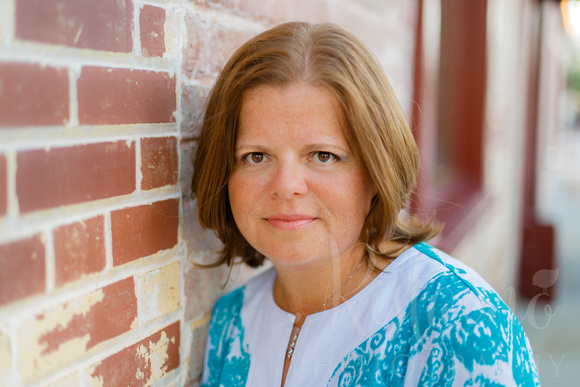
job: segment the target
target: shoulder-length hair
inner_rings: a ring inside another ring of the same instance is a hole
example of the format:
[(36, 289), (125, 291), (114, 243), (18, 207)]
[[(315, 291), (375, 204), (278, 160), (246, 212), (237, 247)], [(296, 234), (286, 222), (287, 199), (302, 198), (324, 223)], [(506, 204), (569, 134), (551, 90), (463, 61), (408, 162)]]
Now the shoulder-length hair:
[(200, 223), (204, 229), (212, 229), (224, 245), (218, 260), (207, 266), (231, 265), (237, 257), (250, 266), (256, 267), (262, 264), (265, 257), (247, 242), (236, 225), (231, 211), (228, 194), (228, 180), (235, 166), (234, 154), (242, 95), (249, 89), (262, 85), (282, 87), (291, 84), (301, 84), (326, 88), (334, 94), (345, 113), (347, 124), (345, 135), (354, 153), (367, 169), (378, 190), (371, 203), (371, 208), (364, 224), (361, 237), (368, 250), (387, 258), (388, 252), (381, 251), (380, 244), (386, 240), (404, 243), (415, 243), (431, 238), (438, 233), (439, 227), (431, 221), (423, 223), (411, 217), (401, 215), (414, 188), (419, 162), (416, 144), (403, 112), (386, 77), (374, 57), (359, 40), (345, 30), (330, 24), (314, 25), (302, 22), (292, 22), (279, 25), (256, 36), (237, 49), (222, 70), (207, 100), (197, 144), (192, 185)]

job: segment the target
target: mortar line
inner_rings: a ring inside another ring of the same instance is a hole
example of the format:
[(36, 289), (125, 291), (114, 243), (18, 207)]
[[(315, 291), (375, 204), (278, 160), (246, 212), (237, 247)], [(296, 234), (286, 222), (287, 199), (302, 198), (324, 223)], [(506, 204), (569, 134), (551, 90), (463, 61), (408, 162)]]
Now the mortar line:
[(5, 222), (8, 223), (16, 223), (19, 217), (19, 206), (17, 194), (17, 153), (14, 151), (9, 151), (5, 153), (6, 160), (7, 188), (7, 210)]
[(56, 256), (54, 242), (54, 234), (50, 228), (46, 227), (42, 234), (42, 237), (45, 241), (45, 254), (46, 280), (45, 293), (48, 297), (55, 288), (56, 264)]
[(169, 61), (162, 58), (146, 58), (137, 57), (132, 53), (120, 53), (110, 52), (102, 53), (97, 51), (87, 52), (79, 52), (79, 49), (51, 45), (34, 42), (18, 42), (2, 49), (2, 55), (0, 62), (22, 62), (44, 66), (61, 67), (65, 68), (70, 66), (72, 58), (76, 64), (87, 67), (104, 67), (116, 69), (136, 70), (167, 73), (172, 77), (173, 64)]
[(142, 192), (142, 186), (141, 188), (143, 178), (142, 169), (142, 157), (141, 142), (144, 137), (140, 137), (135, 140), (136, 144), (135, 147), (135, 158), (136, 156), (135, 165), (135, 182), (136, 192)]
[(137, 2), (133, 2), (133, 24), (134, 22), (133, 31), (133, 55), (140, 57), (142, 53), (140, 29), (140, 18), (141, 4)]
[(68, 127), (74, 128), (79, 126), (79, 114), (78, 93), (77, 82), (80, 76), (82, 69), (81, 65), (75, 65), (70, 67), (68, 72), (69, 74), (69, 120)]
[(106, 263), (103, 272), (107, 273), (111, 271), (113, 267), (113, 249), (112, 232), (111, 219), (111, 215), (110, 211), (107, 211), (103, 214), (104, 218), (104, 240), (106, 256)]
[[(22, 129), (15, 128), (12, 133), (6, 133), (9, 129), (3, 129), (4, 133), (0, 132), (0, 150), (25, 150), (67, 147), (79, 145), (86, 145), (107, 142), (114, 142), (135, 139), (135, 134), (137, 131), (139, 136), (156, 137), (161, 137), (176, 136), (179, 132), (175, 122), (165, 124), (100, 125), (94, 126), (82, 126), (74, 128), (64, 128), (60, 127), (60, 132), (56, 133), (58, 127), (45, 127), (37, 129), (26, 129), (30, 138), (20, 139), (17, 137), (22, 137)], [(126, 130), (126, 133), (116, 134), (102, 134), (103, 130), (119, 133), (119, 129)], [(15, 141), (11, 142), (13, 136)], [(156, 130), (155, 127), (162, 127)]]

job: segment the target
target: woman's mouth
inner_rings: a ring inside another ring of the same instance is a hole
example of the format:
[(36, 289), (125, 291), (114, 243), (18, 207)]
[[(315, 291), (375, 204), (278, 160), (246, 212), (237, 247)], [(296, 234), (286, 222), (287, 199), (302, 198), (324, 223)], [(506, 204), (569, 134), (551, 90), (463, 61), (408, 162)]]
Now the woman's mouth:
[(271, 226), (277, 229), (282, 230), (297, 230), (303, 228), (307, 226), (316, 220), (316, 218), (311, 216), (294, 214), (288, 215), (275, 215), (264, 218)]

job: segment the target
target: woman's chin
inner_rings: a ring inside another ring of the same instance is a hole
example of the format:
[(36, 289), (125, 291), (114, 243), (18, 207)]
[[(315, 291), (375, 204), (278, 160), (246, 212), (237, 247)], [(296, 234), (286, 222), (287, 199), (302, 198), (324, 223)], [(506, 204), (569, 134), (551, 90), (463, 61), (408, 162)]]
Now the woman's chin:
[(310, 248), (302, 246), (303, 247), (293, 246), (287, 246), (285, 247), (279, 247), (274, 249), (270, 249), (266, 252), (261, 252), (273, 263), (276, 268), (305, 266), (311, 266), (320, 264), (324, 261), (331, 261), (331, 254), (324, 254), (314, 247)]

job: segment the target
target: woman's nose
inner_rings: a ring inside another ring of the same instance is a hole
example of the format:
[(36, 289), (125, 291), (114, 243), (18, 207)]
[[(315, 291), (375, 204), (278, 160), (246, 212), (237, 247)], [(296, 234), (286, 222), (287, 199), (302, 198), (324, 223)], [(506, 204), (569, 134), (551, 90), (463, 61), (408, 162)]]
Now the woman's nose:
[(293, 160), (291, 161), (282, 161), (278, 162), (275, 168), (269, 188), (269, 194), (273, 196), (278, 196), (279, 198), (288, 199), (300, 196), (305, 194), (308, 192), (308, 188), (304, 174), (304, 167), (298, 160)]

